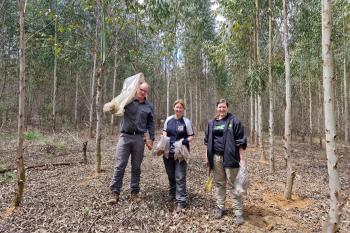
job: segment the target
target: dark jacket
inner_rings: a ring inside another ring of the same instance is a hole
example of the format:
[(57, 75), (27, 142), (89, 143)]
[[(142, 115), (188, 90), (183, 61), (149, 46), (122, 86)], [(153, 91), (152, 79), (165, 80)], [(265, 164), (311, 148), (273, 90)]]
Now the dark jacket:
[[(228, 118), (224, 130), (224, 151), (223, 166), (229, 168), (238, 168), (239, 166), (240, 157), (239, 148), (246, 149), (247, 145), (247, 137), (243, 126), (240, 120), (236, 117), (230, 113), (228, 113)], [(204, 142), (207, 146), (207, 156), (209, 163), (211, 169), (213, 169), (214, 147), (213, 142), (213, 128), (215, 119), (213, 119), (208, 122), (208, 125), (205, 134)]]

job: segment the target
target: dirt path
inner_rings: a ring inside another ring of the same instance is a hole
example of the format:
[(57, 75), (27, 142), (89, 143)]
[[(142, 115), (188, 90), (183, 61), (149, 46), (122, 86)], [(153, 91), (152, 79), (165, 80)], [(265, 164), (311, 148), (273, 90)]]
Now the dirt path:
[[(323, 222), (327, 216), (328, 206), (327, 196), (328, 190), (328, 177), (325, 156), (315, 147), (311, 147), (306, 144), (295, 144), (294, 161), (297, 172), (292, 201), (286, 201), (280, 196), (283, 194), (285, 177), (282, 145), (280, 141), (276, 150), (276, 174), (269, 174), (268, 165), (259, 162), (259, 150), (251, 146), (247, 152), (248, 167), (251, 177), (251, 186), (244, 202), (246, 223), (240, 227), (235, 224), (233, 212), (230, 206), (231, 199), (227, 199), (227, 208), (224, 218), (220, 220), (213, 220), (214, 199), (212, 193), (205, 193), (203, 187), (206, 176), (206, 171), (202, 163), (206, 148), (202, 145), (203, 134), (198, 134), (192, 146), (192, 157), (188, 166), (187, 185), (190, 204), (186, 211), (178, 213), (174, 212), (174, 205), (166, 201), (167, 179), (161, 158), (152, 158), (147, 150), (142, 167), (141, 190), (142, 202), (138, 204), (131, 203), (129, 199), (128, 187), (130, 176), (130, 167), (126, 172), (121, 200), (116, 206), (110, 206), (105, 203), (110, 198), (109, 185), (114, 165), (114, 155), (117, 137), (108, 137), (103, 140), (103, 166), (104, 172), (98, 175), (94, 173), (94, 140), (88, 142), (88, 157), (89, 161), (87, 165), (78, 163), (81, 159), (81, 153), (68, 151), (79, 151), (80, 145), (72, 137), (57, 134), (44, 136), (54, 142), (64, 143), (65, 151), (59, 150), (49, 153), (40, 146), (30, 146), (26, 153), (26, 164), (45, 164), (70, 161), (71, 165), (61, 166), (44, 166), (28, 170), (23, 207), (16, 210), (9, 209), (14, 191), (14, 179), (2, 177), (0, 187), (0, 232), (192, 232), (321, 232)], [(349, 197), (349, 164), (346, 153), (339, 152), (341, 159), (340, 163), (343, 197)], [(1, 142), (0, 166), (11, 166), (15, 152), (4, 153), (15, 148), (15, 141)], [(341, 226), (341, 233), (350, 228), (350, 205), (348, 200), (343, 208), (343, 220)]]

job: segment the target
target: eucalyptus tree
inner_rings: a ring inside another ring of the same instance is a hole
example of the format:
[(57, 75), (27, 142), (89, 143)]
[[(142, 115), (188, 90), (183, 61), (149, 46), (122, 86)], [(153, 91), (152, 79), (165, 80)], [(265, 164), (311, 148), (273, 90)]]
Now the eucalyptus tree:
[(18, 0), (19, 12), (19, 22), (20, 28), (19, 33), (19, 70), (20, 68), (19, 77), (19, 92), (18, 125), (18, 143), (16, 161), (18, 175), (17, 173), (17, 186), (13, 203), (14, 207), (18, 207), (22, 200), (24, 188), (25, 180), (25, 171), (23, 155), (24, 130), (25, 101), (26, 92), (25, 87), (25, 0)]
[(57, 23), (58, 17), (58, 7), (57, 0), (55, 0), (55, 6), (54, 25), (54, 41), (53, 48), (54, 58), (53, 77), (53, 92), (52, 109), (52, 113), (53, 129), (55, 129), (56, 119), (56, 106), (57, 88), (57, 56), (59, 52), (60, 51), (58, 46), (57, 45), (57, 31), (58, 21)]
[(274, 151), (274, 100), (273, 82), (272, 75), (272, 6), (272, 0), (268, 0), (269, 8), (268, 12), (269, 18), (269, 30), (268, 61), (268, 74), (269, 80), (268, 78), (269, 88), (269, 141), (270, 145), (269, 150), (269, 167), (271, 172), (274, 172), (275, 168)]
[(101, 25), (100, 39), (101, 43), (101, 52), (100, 59), (101, 59), (99, 67), (97, 71), (96, 88), (96, 143), (96, 172), (99, 173), (101, 172), (101, 142), (102, 136), (101, 138), (102, 110), (102, 84), (102, 80), (104, 73), (104, 66), (106, 59), (106, 32), (105, 21), (106, 7), (105, 2), (106, 1), (102, 0), (100, 1), (102, 2), (98, 1), (97, 6), (99, 9), (101, 20), (100, 19)]
[(288, 40), (288, 0), (283, 0), (283, 42), (285, 57), (285, 79), (286, 84), (285, 86), (286, 90), (286, 94), (285, 123), (285, 132), (284, 136), (285, 144), (284, 142), (285, 152), (285, 156), (287, 163), (287, 176), (285, 189), (284, 196), (287, 200), (291, 200), (292, 190), (293, 184), (295, 176), (295, 171), (293, 171), (292, 163), (291, 150), (291, 120), (292, 122), (291, 115), (291, 84), (290, 63), (289, 59)]
[(331, 38), (332, 22), (332, 0), (322, 0), (322, 11), (321, 15), (322, 19), (322, 47), (323, 69), (324, 106), (325, 122), (326, 144), (327, 164), (329, 177), (330, 201), (329, 218), (327, 224), (327, 232), (337, 232), (340, 224), (341, 208), (341, 190), (339, 176), (337, 167), (338, 161), (338, 157), (335, 152), (336, 145), (335, 144), (336, 132), (334, 108), (333, 80), (334, 76), (333, 58)]

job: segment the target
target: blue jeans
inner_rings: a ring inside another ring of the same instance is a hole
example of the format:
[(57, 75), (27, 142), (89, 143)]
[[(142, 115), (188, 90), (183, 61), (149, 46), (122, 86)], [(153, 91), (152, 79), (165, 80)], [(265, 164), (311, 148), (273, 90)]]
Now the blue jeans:
[(168, 176), (169, 184), (169, 196), (177, 198), (176, 199), (176, 203), (187, 204), (186, 182), (186, 176), (187, 164), (184, 160), (180, 162), (178, 160), (174, 160), (173, 154), (169, 154), (169, 158), (168, 159), (164, 157), (163, 158), (164, 163), (166, 171)]
[(141, 165), (144, 155), (144, 149), (145, 143), (144, 145), (143, 135), (130, 135), (121, 133), (117, 147), (116, 163), (115, 168), (110, 187), (112, 192), (119, 193), (121, 192), (122, 184), (126, 166), (127, 166), (130, 155), (131, 155), (131, 176), (130, 191), (138, 193), (140, 190), (139, 184), (140, 182), (141, 169)]

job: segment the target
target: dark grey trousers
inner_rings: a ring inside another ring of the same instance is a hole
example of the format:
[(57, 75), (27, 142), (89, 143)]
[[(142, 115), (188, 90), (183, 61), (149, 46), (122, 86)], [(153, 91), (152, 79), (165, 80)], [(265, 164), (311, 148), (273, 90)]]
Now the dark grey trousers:
[(178, 160), (174, 160), (174, 158), (170, 156), (168, 159), (164, 157), (163, 158), (164, 163), (166, 171), (168, 176), (169, 182), (169, 196), (177, 198), (176, 199), (176, 203), (180, 203), (185, 204), (187, 203), (186, 182), (186, 176), (187, 164), (184, 160), (180, 162)]
[(139, 193), (140, 187), (139, 185), (140, 181), (141, 169), (141, 165), (144, 155), (144, 149), (145, 145), (143, 135), (130, 135), (121, 133), (116, 152), (116, 163), (114, 173), (110, 187), (112, 192), (120, 193), (122, 188), (124, 173), (128, 163), (129, 157), (131, 154), (131, 174), (130, 191)]

